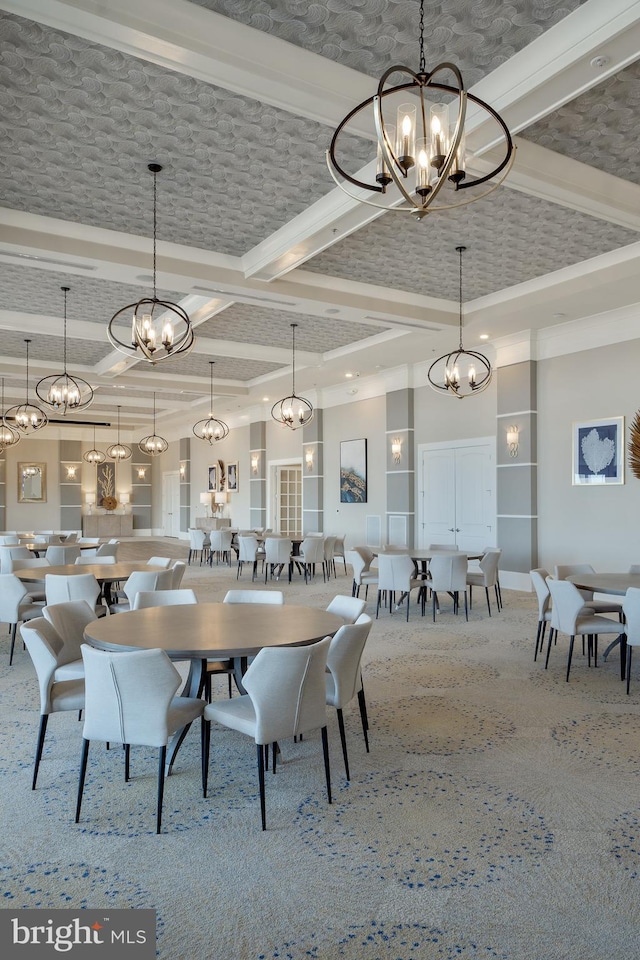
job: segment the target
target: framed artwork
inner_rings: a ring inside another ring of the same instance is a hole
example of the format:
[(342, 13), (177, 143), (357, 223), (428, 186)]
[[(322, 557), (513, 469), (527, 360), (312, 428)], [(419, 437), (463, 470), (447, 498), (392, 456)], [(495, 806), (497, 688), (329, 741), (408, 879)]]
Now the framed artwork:
[(226, 488), (227, 492), (238, 492), (238, 461), (227, 463), (226, 472)]
[(347, 441), (342, 441), (340, 447), (340, 503), (367, 503), (367, 442), (365, 438)]
[(573, 425), (573, 485), (616, 484), (624, 484), (624, 463), (625, 455), (624, 432), (624, 416), (577, 423)]
[(210, 465), (208, 468), (208, 492), (217, 492), (219, 488), (218, 485), (218, 468), (217, 464), (215, 465)]
[(108, 510), (113, 510), (117, 506), (117, 502), (115, 492), (115, 478), (116, 464), (108, 461), (97, 465), (96, 471), (97, 485), (97, 505), (104, 507)]
[(46, 491), (46, 463), (20, 462), (18, 465), (18, 502), (46, 502), (47, 498)]

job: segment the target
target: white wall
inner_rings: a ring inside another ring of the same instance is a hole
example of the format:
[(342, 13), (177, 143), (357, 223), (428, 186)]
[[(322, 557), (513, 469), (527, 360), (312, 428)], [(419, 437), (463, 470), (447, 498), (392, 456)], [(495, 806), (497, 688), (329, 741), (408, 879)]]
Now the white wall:
[[(225, 463), (238, 461), (238, 491), (230, 494), (221, 516), (231, 518), (232, 526), (245, 527), (249, 526), (250, 512), (249, 508), (250, 496), (249, 488), (250, 468), (249, 441), (249, 426), (233, 427), (226, 438), (211, 445), (192, 436), (191, 444), (191, 524), (194, 524), (196, 517), (205, 517), (206, 509), (200, 502), (200, 493), (208, 490), (208, 467), (221, 460)], [(180, 446), (176, 441), (176, 451)]]
[[(59, 446), (59, 441), (42, 438), (36, 436), (22, 438), (16, 446), (7, 448), (5, 452), (6, 462), (6, 496), (5, 529), (12, 530), (60, 529)], [(47, 501), (42, 503), (18, 503), (18, 463), (25, 462), (46, 463), (46, 479)]]
[(415, 449), (419, 444), (450, 441), (456, 441), (494, 435), (496, 429), (497, 395), (495, 379), (483, 393), (467, 398), (461, 399), (448, 395), (439, 395), (429, 386), (417, 387), (414, 392)]

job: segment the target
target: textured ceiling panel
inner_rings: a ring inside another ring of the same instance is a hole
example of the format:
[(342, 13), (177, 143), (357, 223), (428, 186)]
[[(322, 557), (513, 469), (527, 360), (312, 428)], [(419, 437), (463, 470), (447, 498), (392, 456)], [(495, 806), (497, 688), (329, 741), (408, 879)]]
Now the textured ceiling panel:
[[(0, 112), (3, 117), (3, 146), (0, 162), (0, 203), (10, 208), (146, 236), (152, 234), (152, 179), (145, 166), (153, 159), (166, 167), (158, 178), (158, 237), (235, 256), (243, 254), (331, 189), (323, 154), (332, 134), (328, 128), (211, 85), (23, 19), (5, 15), (0, 22)], [(369, 158), (370, 148), (354, 141), (347, 151), (357, 165)]]
[[(235, 358), (222, 357), (215, 358), (214, 375), (214, 390), (216, 381), (225, 380), (235, 380), (243, 382), (272, 372), (282, 368), (282, 364), (252, 360), (247, 360)], [(209, 358), (196, 355), (192, 353), (186, 357), (172, 359), (171, 364), (164, 364), (163, 370), (169, 373), (169, 369), (177, 384), (181, 376), (192, 376), (206, 378), (207, 387), (203, 389), (203, 395), (208, 394), (208, 386), (210, 374)]]
[(297, 323), (296, 336), (296, 347), (307, 351), (322, 353), (381, 333), (384, 328), (358, 323), (345, 323), (341, 320), (317, 318), (242, 304), (235, 304), (197, 328), (197, 336), (236, 342), (253, 343), (276, 347), (290, 348), (292, 341), (291, 323)]
[(640, 151), (638, 143), (638, 118), (640, 114), (640, 61), (625, 70), (609, 78), (579, 97), (525, 130), (524, 138), (564, 155), (621, 178), (640, 184)]
[[(310, 0), (191, 0), (199, 5), (364, 73), (377, 77), (394, 64), (403, 63), (418, 69), (419, 4), (416, 0), (333, 0), (321, 2)], [(586, 0), (442, 0), (425, 2), (425, 52), (427, 68), (445, 60), (455, 62), (462, 71), (468, 88), (561, 20)]]
[(313, 272), (454, 300), (459, 297), (457, 245), (466, 245), (468, 250), (464, 258), (464, 300), (475, 299), (638, 241), (636, 232), (503, 187), (482, 200), (443, 214), (430, 214), (420, 224), (407, 215), (387, 214), (306, 263), (304, 268)]
[[(67, 315), (70, 320), (91, 321), (105, 325), (104, 335), (96, 334), (107, 343), (106, 324), (117, 310), (151, 293), (151, 287), (135, 286), (84, 276), (53, 272), (48, 270), (0, 262), (0, 302), (3, 310), (13, 310), (25, 313), (63, 317), (64, 301), (61, 286), (70, 287), (67, 297)], [(158, 295), (179, 302), (184, 295), (177, 292), (161, 290)]]
[[(63, 372), (63, 342), (62, 338), (51, 336), (29, 334), (31, 341), (29, 345), (29, 360), (48, 361), (51, 366), (51, 373)], [(85, 340), (68, 339), (67, 355), (68, 363), (71, 373), (75, 364), (80, 364), (93, 366), (113, 350), (105, 337), (104, 343)], [(25, 334), (20, 332), (2, 330), (0, 334), (0, 353), (6, 357), (26, 357)]]

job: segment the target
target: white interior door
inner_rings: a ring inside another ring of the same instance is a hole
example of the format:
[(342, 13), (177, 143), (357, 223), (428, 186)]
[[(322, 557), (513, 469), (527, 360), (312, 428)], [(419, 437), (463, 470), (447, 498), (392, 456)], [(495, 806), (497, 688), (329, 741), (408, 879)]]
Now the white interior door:
[(302, 529), (302, 467), (298, 464), (284, 464), (275, 466), (275, 474), (274, 493), (275, 497), (274, 510), (276, 531), (286, 536), (300, 536)]
[(177, 472), (167, 472), (163, 474), (163, 517), (164, 535), (168, 537), (178, 537), (180, 530), (180, 484), (179, 473)]
[(432, 543), (455, 544), (456, 510), (455, 466), (455, 450), (450, 448), (423, 451), (421, 466), (421, 488), (420, 497), (422, 504), (422, 521), (420, 525), (420, 548), (425, 549)]

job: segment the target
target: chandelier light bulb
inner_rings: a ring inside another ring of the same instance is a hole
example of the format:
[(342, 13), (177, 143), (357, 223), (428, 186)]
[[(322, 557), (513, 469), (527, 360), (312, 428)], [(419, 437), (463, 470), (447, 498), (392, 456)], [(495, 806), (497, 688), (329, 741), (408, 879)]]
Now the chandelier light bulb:
[(88, 407), (94, 399), (94, 391), (88, 382), (81, 378), (70, 375), (67, 369), (67, 294), (71, 288), (64, 286), (60, 288), (64, 295), (63, 371), (61, 374), (48, 376), (40, 380), (36, 386), (36, 393), (45, 405), (64, 416), (69, 409), (75, 411)]
[(314, 413), (313, 406), (306, 398), (298, 396), (295, 391), (295, 331), (297, 324), (292, 322), (292, 391), (290, 395), (276, 402), (272, 407), (271, 415), (274, 420), (294, 430), (307, 424), (313, 419)]
[(132, 455), (132, 449), (128, 445), (120, 443), (120, 405), (117, 408), (117, 442), (107, 448), (106, 453), (107, 458), (115, 461), (116, 462), (121, 462), (130, 459)]
[(166, 439), (156, 434), (156, 395), (154, 391), (153, 396), (153, 434), (143, 438), (139, 441), (138, 446), (141, 452), (152, 457), (158, 456), (166, 451), (169, 445)]
[(28, 388), (29, 374), (29, 349), (30, 339), (25, 339), (26, 349), (26, 384), (25, 388), (26, 396), (25, 403), (11, 407), (5, 412), (4, 417), (5, 422), (12, 420), (17, 428), (23, 433), (32, 433), (37, 431), (44, 427), (48, 422), (48, 417), (44, 410), (38, 406), (29, 402), (29, 392)]

